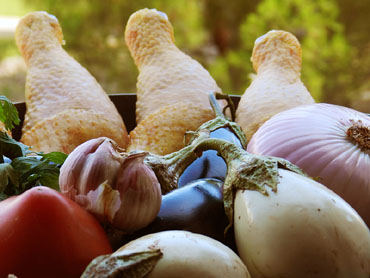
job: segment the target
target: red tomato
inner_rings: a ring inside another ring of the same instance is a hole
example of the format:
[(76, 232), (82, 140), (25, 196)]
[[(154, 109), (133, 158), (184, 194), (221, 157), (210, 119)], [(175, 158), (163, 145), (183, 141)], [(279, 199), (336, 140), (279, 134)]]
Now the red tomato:
[(13, 274), (20, 278), (78, 278), (92, 259), (100, 255), (112, 252), (111, 246), (103, 229), (94, 217), (81, 207), (58, 192), (47, 187), (39, 186), (31, 189), (18, 196), (12, 197), (0, 202), (0, 278), (6, 278), (9, 274)]

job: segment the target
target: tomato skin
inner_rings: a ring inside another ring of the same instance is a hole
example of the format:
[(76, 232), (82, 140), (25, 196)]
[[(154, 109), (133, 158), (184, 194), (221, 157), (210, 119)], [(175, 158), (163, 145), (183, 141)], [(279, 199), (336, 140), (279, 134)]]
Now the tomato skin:
[(100, 255), (112, 252), (111, 246), (103, 229), (94, 217), (81, 207), (58, 192), (47, 187), (39, 186), (31, 189), (18, 196), (12, 197), (0, 202), (0, 278), (7, 278), (8, 274), (13, 274), (20, 278), (51, 278), (78, 278), (92, 259)]

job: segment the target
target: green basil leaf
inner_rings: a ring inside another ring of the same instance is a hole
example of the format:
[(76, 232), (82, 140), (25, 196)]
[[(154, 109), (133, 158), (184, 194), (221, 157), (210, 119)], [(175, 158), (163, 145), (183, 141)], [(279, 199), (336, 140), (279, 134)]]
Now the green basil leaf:
[(60, 152), (51, 152), (46, 154), (40, 153), (36, 153), (39, 155), (43, 157), (43, 159), (47, 159), (49, 161), (57, 164), (62, 165), (66, 159), (68, 155), (64, 153)]
[(18, 185), (19, 183), (19, 177), (17, 173), (12, 166), (8, 163), (1, 163), (0, 166), (0, 194), (4, 194), (6, 195), (7, 188), (9, 184)]
[(9, 130), (13, 129), (15, 125), (19, 125), (20, 121), (19, 115), (17, 110), (13, 103), (6, 97), (2, 95), (0, 97), (0, 119), (4, 124), (6, 129)]
[(50, 187), (54, 189), (59, 190), (58, 182), (60, 169), (61, 165), (52, 162), (47, 159), (43, 160), (36, 156), (29, 156), (27, 157), (19, 157), (14, 159), (11, 164), (12, 164), (13, 168), (21, 174), (21, 182), (25, 190), (35, 186), (41, 185)]
[(30, 153), (29, 148), (29, 147), (19, 142), (12, 138), (5, 132), (0, 131), (0, 154), (4, 155), (11, 159), (13, 159), (17, 157), (21, 157), (26, 155), (26, 154)]

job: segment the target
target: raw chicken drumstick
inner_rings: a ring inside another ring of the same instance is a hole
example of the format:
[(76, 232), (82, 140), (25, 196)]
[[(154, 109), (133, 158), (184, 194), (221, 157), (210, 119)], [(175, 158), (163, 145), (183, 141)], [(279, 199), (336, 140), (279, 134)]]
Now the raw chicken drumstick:
[(174, 43), (174, 34), (172, 26), (165, 13), (160, 12), (154, 9), (143, 9), (136, 12), (131, 15), (126, 26), (125, 35), (125, 40), (129, 50), (139, 71), (137, 87), (136, 119), (138, 124), (148, 116), (165, 106), (175, 103), (182, 102), (189, 102), (193, 103), (195, 107), (199, 105), (210, 109), (210, 113), (212, 113), (209, 101), (208, 94), (214, 92), (222, 92), (205, 68), (199, 63), (188, 55), (182, 52)]
[(301, 105), (314, 103), (314, 100), (300, 79), (301, 65), (301, 49), (298, 39), (292, 34), (285, 31), (277, 31), (273, 30), (258, 38), (255, 42), (251, 60), (254, 68), (257, 73), (251, 84), (246, 90), (242, 96), (236, 111), (236, 121), (242, 128), (248, 140), (252, 137), (252, 136), (263, 123), (274, 115), (282, 111)]
[(130, 132), (130, 142), (127, 151), (141, 150), (150, 152), (155, 154), (162, 155), (168, 154), (177, 151), (185, 146), (184, 137), (185, 133), (190, 130), (194, 131), (205, 122), (214, 118), (214, 114), (210, 113), (209, 109), (201, 106), (196, 108), (189, 102), (182, 103), (176, 103), (165, 106), (151, 114), (139, 123), (135, 129)]
[(78, 145), (90, 139), (102, 136), (109, 137), (117, 142), (124, 149), (128, 143), (128, 137), (125, 125), (115, 106), (93, 76), (62, 48), (63, 38), (62, 30), (57, 18), (45, 12), (32, 12), (23, 17), (17, 26), (15, 36), (17, 45), (28, 67), (25, 92), (26, 112), (22, 133), (21, 142), (32, 147), (32, 150), (45, 152), (58, 151), (69, 153)]

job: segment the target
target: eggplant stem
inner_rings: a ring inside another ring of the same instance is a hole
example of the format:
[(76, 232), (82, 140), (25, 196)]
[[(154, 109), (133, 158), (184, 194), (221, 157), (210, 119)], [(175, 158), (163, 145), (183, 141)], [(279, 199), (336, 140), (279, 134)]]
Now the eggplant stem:
[(178, 151), (164, 156), (158, 156), (149, 154), (146, 158), (146, 164), (153, 169), (161, 185), (164, 194), (178, 187), (178, 182), (179, 178), (186, 168), (206, 150), (216, 150), (226, 163), (227, 167), (227, 172), (224, 184), (223, 192), (225, 212), (229, 220), (229, 224), (225, 229), (225, 235), (233, 223), (234, 211), (234, 198), (238, 190), (255, 190), (265, 195), (268, 195), (267, 187), (271, 187), (272, 191), (276, 191), (279, 177), (278, 168), (286, 169), (302, 175), (305, 175), (301, 169), (284, 159), (273, 157), (254, 155), (223, 139), (209, 138), (204, 138), (204, 136), (200, 136), (189, 145)]
[(214, 131), (220, 128), (226, 128), (231, 130), (238, 138), (241, 144), (243, 149), (245, 149), (247, 145), (247, 140), (244, 133), (239, 125), (235, 122), (227, 119), (220, 107), (219, 103), (217, 102), (216, 98), (227, 99), (229, 105), (226, 107), (230, 107), (232, 118), (235, 118), (235, 109), (234, 104), (230, 96), (222, 94), (216, 92), (209, 94), (209, 100), (213, 110), (215, 114), (215, 118), (204, 123), (194, 132), (187, 132), (184, 137), (184, 141), (185, 145), (191, 144), (199, 135), (201, 131), (207, 130), (210, 132)]
[[(159, 182), (161, 186), (162, 194), (166, 194), (174, 189), (178, 188), (178, 182), (181, 175), (190, 164), (199, 157), (197, 152), (193, 152), (194, 146), (191, 144), (178, 151), (162, 156), (150, 154), (145, 158), (145, 164), (149, 166), (154, 171)], [(199, 140), (194, 140), (197, 142)]]
[(216, 92), (209, 94), (209, 100), (216, 117), (220, 117), (225, 119), (225, 115), (224, 115), (223, 111), (218, 103), (215, 95), (220, 94)]
[[(231, 117), (231, 121), (235, 121), (235, 115), (236, 111), (234, 103), (229, 95), (224, 94), (217, 92), (213, 93), (212, 92), (209, 96), (210, 103), (215, 113), (216, 117), (220, 117), (226, 119), (226, 110), (229, 109), (230, 111)], [(222, 99), (227, 100), (227, 105), (221, 111), (221, 108), (217, 100), (219, 100)]]

